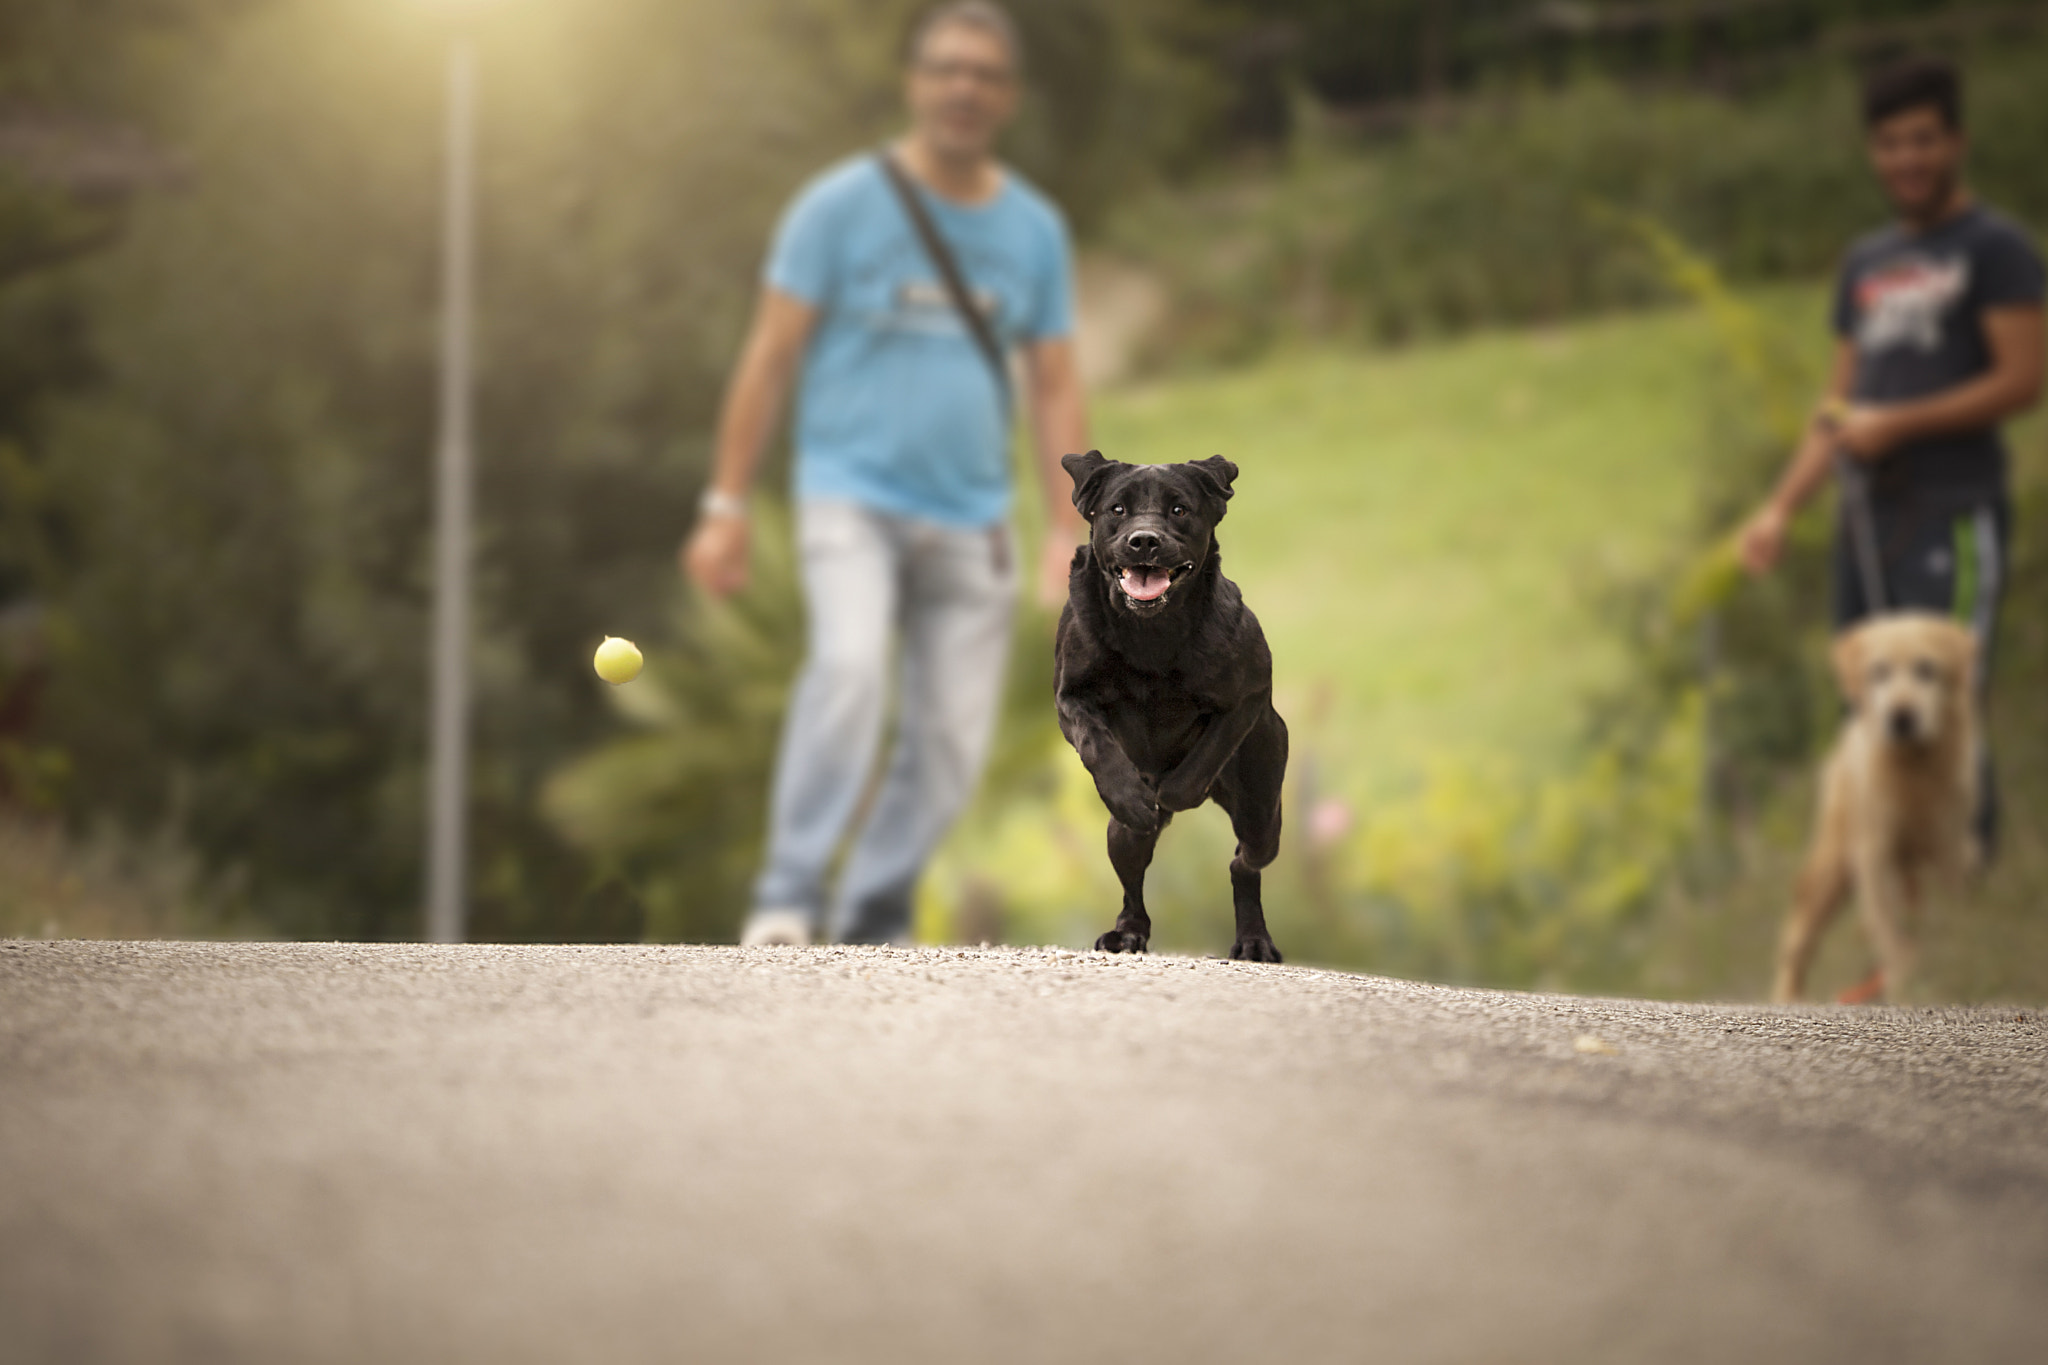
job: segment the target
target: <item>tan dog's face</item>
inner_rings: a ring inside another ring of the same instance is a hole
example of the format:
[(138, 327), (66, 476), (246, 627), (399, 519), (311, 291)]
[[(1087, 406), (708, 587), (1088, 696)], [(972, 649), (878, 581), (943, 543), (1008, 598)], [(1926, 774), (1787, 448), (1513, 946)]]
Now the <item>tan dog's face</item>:
[(1959, 710), (1969, 704), (1976, 659), (1976, 641), (1973, 632), (1955, 621), (1929, 613), (1902, 613), (1874, 618), (1836, 640), (1833, 661), (1842, 691), (1861, 719), (1890, 743), (1919, 746), (1933, 744), (1954, 727)]

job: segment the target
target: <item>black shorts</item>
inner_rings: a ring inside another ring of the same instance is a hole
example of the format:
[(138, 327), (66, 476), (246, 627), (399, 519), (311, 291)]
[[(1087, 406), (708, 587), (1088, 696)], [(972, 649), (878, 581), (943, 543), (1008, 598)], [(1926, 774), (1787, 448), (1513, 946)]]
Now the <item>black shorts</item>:
[[(1872, 516), (1884, 610), (1925, 610), (1952, 616), (1974, 628), (1980, 640), (1980, 689), (1988, 682), (1998, 613), (2004, 593), (2012, 516), (2009, 500), (2000, 498), (1954, 508), (1874, 504)], [(1846, 511), (1837, 528), (1833, 553), (1834, 623), (1837, 631), (1845, 630), (1875, 611), (1865, 587)]]

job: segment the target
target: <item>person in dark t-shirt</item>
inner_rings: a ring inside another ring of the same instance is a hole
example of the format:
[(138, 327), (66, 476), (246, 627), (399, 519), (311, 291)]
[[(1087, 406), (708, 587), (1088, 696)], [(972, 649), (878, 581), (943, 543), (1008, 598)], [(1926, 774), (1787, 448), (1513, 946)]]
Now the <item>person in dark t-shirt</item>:
[[(1899, 220), (1853, 244), (1842, 264), (1833, 310), (1837, 344), (1827, 396), (1771, 495), (1739, 532), (1740, 555), (1751, 573), (1766, 573), (1780, 556), (1790, 519), (1835, 473), (1842, 488), (1834, 557), (1834, 621), (1838, 631), (1878, 612), (1912, 609), (1954, 613), (1973, 625), (1980, 639), (1980, 685), (1988, 676), (2011, 527), (2007, 458), (1999, 424), (2034, 405), (2043, 389), (2043, 258), (2016, 224), (1974, 200), (1961, 175), (1966, 150), (1959, 74), (1945, 62), (1910, 61), (1875, 74), (1864, 89), (1869, 160)], [(1979, 823), (1988, 853), (1995, 835), (1996, 799), (1987, 769)]]
[[(2043, 262), (2015, 224), (1980, 204), (1970, 203), (1949, 218), (1920, 232), (1895, 224), (1867, 236), (1852, 246), (1842, 266), (1833, 310), (1836, 336), (1853, 347), (1855, 359), (1848, 401), (1868, 405), (1902, 404), (1947, 393), (1991, 373), (1996, 361), (1985, 315), (2002, 310), (2022, 310), (2037, 327), (2043, 291)], [(1928, 423), (1922, 436), (1891, 447), (1870, 469), (1871, 496), (1885, 506), (1934, 496), (1961, 507), (1979, 505), (2005, 496), (2007, 455), (1996, 425), (1957, 427)]]

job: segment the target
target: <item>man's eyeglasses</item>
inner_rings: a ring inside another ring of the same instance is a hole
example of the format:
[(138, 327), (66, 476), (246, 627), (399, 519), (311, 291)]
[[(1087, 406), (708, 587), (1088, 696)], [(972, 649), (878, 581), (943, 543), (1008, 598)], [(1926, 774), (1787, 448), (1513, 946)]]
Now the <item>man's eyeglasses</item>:
[(1012, 69), (1007, 66), (961, 60), (919, 60), (914, 67), (920, 75), (943, 82), (961, 79), (986, 88), (1000, 88), (1010, 85), (1015, 77)]

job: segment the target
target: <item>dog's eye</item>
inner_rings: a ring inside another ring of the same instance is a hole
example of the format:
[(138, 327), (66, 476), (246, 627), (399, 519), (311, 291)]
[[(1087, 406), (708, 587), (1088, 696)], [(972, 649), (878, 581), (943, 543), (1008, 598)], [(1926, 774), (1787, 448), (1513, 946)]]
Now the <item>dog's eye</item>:
[(1115, 504), (1109, 509), (1113, 515), (1123, 515), (1125, 511), (1124, 504)]
[(1171, 511), (1172, 515), (1177, 516), (1184, 515), (1188, 509), (1182, 504), (1177, 503), (1172, 506)]
[(1927, 659), (1920, 659), (1915, 662), (1914, 667), (1915, 677), (1924, 682), (1934, 682), (1937, 677), (1937, 669), (1933, 662)]

